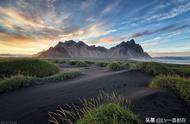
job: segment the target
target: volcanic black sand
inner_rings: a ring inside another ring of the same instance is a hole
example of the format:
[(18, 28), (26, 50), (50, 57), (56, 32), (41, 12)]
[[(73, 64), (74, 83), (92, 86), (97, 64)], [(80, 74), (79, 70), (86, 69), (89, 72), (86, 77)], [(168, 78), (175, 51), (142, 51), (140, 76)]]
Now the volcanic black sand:
[(9, 93), (1, 94), (0, 97), (0, 121), (17, 121), (18, 123), (31, 124), (48, 124), (48, 112), (55, 111), (58, 107), (63, 106), (70, 103), (78, 103), (80, 98), (86, 98), (91, 97), (97, 95), (99, 91), (111, 92), (117, 90), (119, 94), (124, 95), (127, 99), (131, 101), (134, 109), (134, 112), (140, 116), (143, 120), (147, 117), (159, 117), (163, 118), (182, 117), (190, 119), (190, 107), (187, 107), (183, 101), (176, 95), (172, 92), (167, 90), (161, 89), (151, 89), (147, 87), (149, 83), (153, 77), (145, 73), (138, 71), (130, 71), (126, 70), (114, 72), (109, 71), (103, 68), (92, 66), (81, 71), (85, 74), (83, 76), (70, 80), (59, 82), (53, 82), (41, 85), (34, 86), (17, 90)]

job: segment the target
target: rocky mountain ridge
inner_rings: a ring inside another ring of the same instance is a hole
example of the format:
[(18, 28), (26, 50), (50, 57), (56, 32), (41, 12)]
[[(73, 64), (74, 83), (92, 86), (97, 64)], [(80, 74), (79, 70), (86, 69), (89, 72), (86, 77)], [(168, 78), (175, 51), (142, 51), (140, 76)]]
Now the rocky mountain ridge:
[(82, 41), (76, 42), (72, 40), (67, 41), (63, 42), (59, 42), (58, 44), (53, 47), (50, 47), (48, 50), (40, 52), (35, 56), (42, 58), (64, 58), (83, 59), (147, 59), (151, 58), (143, 49), (138, 43), (137, 45), (133, 39), (132, 40), (125, 42), (124, 41), (117, 45), (109, 49), (99, 46), (92, 45), (94, 46), (89, 46), (83, 42)]

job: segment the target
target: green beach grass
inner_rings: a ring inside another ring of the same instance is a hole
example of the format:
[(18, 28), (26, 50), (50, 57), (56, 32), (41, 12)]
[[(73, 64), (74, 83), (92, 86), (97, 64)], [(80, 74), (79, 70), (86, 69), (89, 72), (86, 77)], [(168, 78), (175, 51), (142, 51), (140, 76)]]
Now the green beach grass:
[(6, 78), (2, 80), (0, 80), (0, 93), (2, 93), (12, 91), (20, 88), (29, 86), (34, 85), (41, 84), (49, 82), (63, 81), (65, 80), (72, 79), (81, 75), (82, 75), (81, 72), (77, 71), (70, 71), (66, 72), (61, 72), (57, 74), (47, 77), (39, 78), (40, 77), (35, 77), (20, 75), (16, 75), (9, 78)]
[(81, 119), (77, 120), (76, 124), (138, 124), (138, 120), (136, 116), (133, 112), (128, 109), (125, 108), (118, 104), (112, 103), (105, 103), (96, 108), (92, 108), (87, 110), (84, 112), (84, 116)]
[(130, 106), (127, 102), (127, 101), (124, 97), (117, 94), (113, 92), (112, 94), (104, 93), (100, 93), (97, 97), (93, 98), (83, 99), (81, 101), (82, 106), (71, 105), (67, 105), (68, 109), (64, 109), (60, 107), (56, 112), (49, 112), (49, 118), (50, 116), (49, 122), (59, 124), (137, 124), (141, 123), (141, 122), (135, 114), (134, 114), (129, 106)]
[(100, 67), (105, 67), (110, 63), (108, 62), (100, 61), (102, 62), (96, 62), (96, 64)]
[(174, 74), (174, 71), (171, 69), (165, 64), (158, 63), (154, 62), (140, 62), (142, 63), (138, 63), (137, 68), (138, 69), (147, 73), (149, 73), (153, 75), (169, 75)]
[(124, 68), (121, 63), (117, 62), (112, 62), (108, 64), (107, 67), (109, 69), (113, 71), (116, 71), (124, 69)]
[(30, 58), (1, 58), (0, 61), (0, 78), (1, 76), (0, 85), (0, 93), (8, 92), (23, 87), (31, 86), (32, 85), (44, 83), (52, 81), (61, 81), (74, 78), (80, 76), (81, 74), (81, 72), (80, 71), (76, 71), (60, 72), (59, 67), (54, 64), (48, 61)]
[(0, 81), (0, 93), (8, 92), (14, 90), (15, 90), (22, 87), (26, 87), (34, 84), (38, 81), (39, 81), (39, 79), (34, 77), (29, 76), (17, 75), (18, 76), (13, 76), (9, 78), (7, 78), (3, 80)]
[(0, 59), (0, 77), (10, 77), (16, 75), (24, 75), (28, 76), (43, 77), (49, 76), (55, 74), (59, 72), (59, 68), (54, 64), (50, 62), (42, 60), (35, 59), (29, 58), (13, 58), (7, 59), (3, 58), (5, 59)]
[(190, 104), (190, 80), (189, 78), (185, 78), (178, 76), (167, 76), (161, 75), (156, 77), (155, 77), (151, 83), (150, 82), (150, 87), (153, 88), (167, 88), (172, 90), (180, 95), (182, 99), (183, 98), (186, 102), (188, 104)]
[(184, 77), (189, 77), (190, 75), (190, 66), (178, 65), (170, 64), (166, 64), (154, 62), (137, 62), (133, 65), (133, 69), (136, 70), (140, 70), (147, 73), (151, 74), (155, 76), (160, 75), (178, 75)]
[(52, 76), (47, 77), (40, 79), (43, 81), (61, 81), (74, 78), (79, 76), (83, 74), (79, 71), (69, 71), (67, 72), (62, 72)]
[(89, 60), (88, 62), (84, 61), (78, 61), (73, 60), (69, 61), (70, 66), (71, 65), (74, 65), (78, 67), (88, 67), (89, 65)]

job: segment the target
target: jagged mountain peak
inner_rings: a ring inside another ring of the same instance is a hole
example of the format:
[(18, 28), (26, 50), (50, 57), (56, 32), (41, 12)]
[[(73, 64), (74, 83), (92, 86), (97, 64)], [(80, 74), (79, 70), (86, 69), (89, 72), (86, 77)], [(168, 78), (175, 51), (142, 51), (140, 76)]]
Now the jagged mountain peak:
[(136, 43), (134, 39), (132, 39), (128, 41), (123, 41), (119, 44), (116, 46), (124, 46), (135, 45), (139, 45), (137, 44)]
[(82, 41), (80, 41), (76, 43), (76, 46), (80, 47), (87, 46), (87, 47), (89, 46)]
[(54, 47), (52, 47), (46, 51), (40, 52), (38, 55), (38, 57), (49, 58), (63, 57), (68, 58), (77, 58), (82, 59), (86, 58), (91, 59), (122, 59), (141, 58), (150, 58), (150, 56), (146, 53), (143, 51), (142, 47), (138, 44), (136, 44), (134, 39), (129, 40), (131, 41), (124, 41), (114, 47), (113, 47), (109, 49), (106, 48), (101, 46), (97, 46), (93, 45), (94, 46), (89, 46), (82, 41), (76, 42), (73, 40), (69, 40), (64, 42), (60, 42)]
[(129, 40), (131, 41), (127, 41), (127, 44), (131, 45), (135, 45), (136, 44), (134, 39)]
[(69, 40), (61, 43), (64, 44), (62, 45), (69, 47), (75, 45), (77, 43), (73, 40)]
[(82, 45), (86, 45), (83, 41), (79, 41), (78, 44)]
[(57, 45), (54, 47), (60, 47), (64, 46), (64, 43), (60, 41), (59, 41)]
[(60, 41), (59, 41), (57, 45), (54, 47), (65, 47), (78, 46), (87, 46), (87, 44), (86, 44), (82, 41), (76, 42), (73, 40), (69, 40), (64, 42)]

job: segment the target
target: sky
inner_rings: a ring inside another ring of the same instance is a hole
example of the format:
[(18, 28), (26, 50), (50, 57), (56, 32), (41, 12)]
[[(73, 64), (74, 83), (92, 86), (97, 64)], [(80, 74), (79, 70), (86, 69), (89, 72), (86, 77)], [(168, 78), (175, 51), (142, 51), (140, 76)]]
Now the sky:
[(72, 39), (76, 41), (84, 41), (86, 44), (91, 45), (103, 46), (109, 48), (123, 41), (127, 41), (133, 39), (143, 47), (144, 51), (148, 52), (152, 56), (190, 56), (190, 0), (0, 0), (0, 54), (34, 54), (55, 45), (60, 41), (70, 40)]

